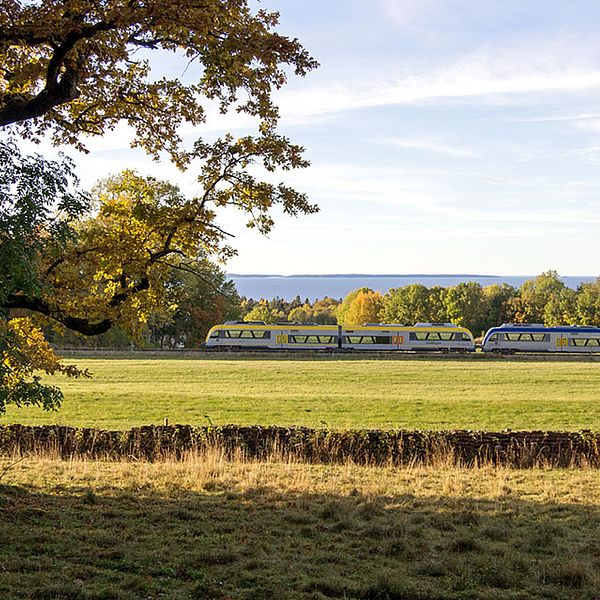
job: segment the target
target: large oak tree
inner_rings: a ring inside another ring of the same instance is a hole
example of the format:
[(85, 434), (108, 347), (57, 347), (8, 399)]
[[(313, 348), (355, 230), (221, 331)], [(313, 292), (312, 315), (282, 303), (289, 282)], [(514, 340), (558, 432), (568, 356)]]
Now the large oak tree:
[[(12, 260), (1, 265), (0, 279), (11, 282), (0, 297), (2, 309), (27, 309), (48, 316), (72, 330), (91, 335), (105, 331), (115, 323), (134, 323), (160, 304), (161, 290), (171, 268), (183, 269), (212, 255), (229, 256), (233, 250), (225, 243), (227, 235), (215, 220), (218, 210), (232, 206), (248, 214), (248, 225), (266, 233), (273, 225), (272, 210), (276, 205), (289, 215), (316, 211), (303, 194), (256, 173), (306, 167), (303, 149), (277, 133), (278, 111), (271, 94), (285, 83), (287, 74), (304, 75), (317, 65), (297, 40), (277, 34), (278, 14), (251, 10), (246, 0), (0, 0), (0, 128), (9, 136), (35, 140), (49, 136), (55, 143), (85, 149), (85, 136), (106, 134), (123, 121), (134, 130), (133, 142), (158, 160), (166, 153), (180, 168), (196, 169), (201, 190), (195, 198), (185, 198), (175, 186), (128, 172), (106, 181), (96, 194), (97, 213), (82, 216), (80, 205), (72, 203), (56, 213), (63, 198), (80, 198), (69, 191), (64, 163), (55, 169), (41, 157), (23, 157), (6, 142), (2, 142), (0, 173), (12, 173), (16, 179), (4, 182), (0, 252), (21, 244), (27, 262)], [(222, 113), (232, 110), (250, 115), (256, 120), (257, 134), (236, 139), (230, 134), (211, 142), (199, 138), (193, 146), (183, 147), (180, 130), (184, 122), (201, 128), (208, 106), (216, 104)], [(46, 194), (37, 209), (44, 219), (35, 225), (35, 211), (29, 211), (29, 240), (12, 233), (23, 206), (29, 206), (38, 173), (22, 166), (32, 160), (46, 176)], [(154, 54), (171, 55), (174, 61), (186, 60), (189, 66), (184, 77), (155, 77), (148, 59)], [(6, 350), (6, 325), (3, 344)]]

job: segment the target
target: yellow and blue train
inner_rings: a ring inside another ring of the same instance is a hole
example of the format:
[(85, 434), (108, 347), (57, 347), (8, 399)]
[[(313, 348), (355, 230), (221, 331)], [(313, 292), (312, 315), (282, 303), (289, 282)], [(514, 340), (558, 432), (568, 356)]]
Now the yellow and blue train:
[(502, 326), (489, 329), (485, 335), (481, 347), (484, 352), (511, 354), (517, 352), (550, 352), (573, 353), (589, 353), (600, 352), (600, 328), (592, 326), (566, 326), (546, 327), (541, 324), (503, 324)]
[[(380, 351), (409, 351), (474, 352), (476, 347), (472, 333), (467, 329), (451, 323), (420, 323), (410, 326), (399, 324), (371, 323), (359, 326), (323, 325), (300, 323), (288, 323), (268, 324), (261, 322), (230, 321), (212, 327), (207, 336), (205, 345), (207, 349), (238, 350)], [(538, 324), (505, 324), (488, 330), (480, 346), (483, 352), (510, 354), (518, 352), (538, 352), (591, 353), (600, 352), (600, 327), (572, 326), (548, 327)]]
[(213, 327), (209, 332), (206, 339), (206, 349), (224, 349), (317, 350), (331, 351), (340, 350), (359, 350), (382, 351), (387, 350), (469, 352), (475, 350), (474, 338), (469, 330), (450, 323), (418, 323), (414, 325), (372, 323), (359, 326), (324, 325), (291, 323), (269, 324), (262, 322), (251, 322), (231, 321)]

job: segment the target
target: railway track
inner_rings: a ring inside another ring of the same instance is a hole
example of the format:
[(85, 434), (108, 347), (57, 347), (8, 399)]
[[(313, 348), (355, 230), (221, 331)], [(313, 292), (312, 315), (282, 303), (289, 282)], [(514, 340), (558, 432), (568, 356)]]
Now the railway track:
[(360, 360), (390, 360), (409, 361), (413, 360), (470, 361), (510, 361), (514, 362), (527, 361), (572, 362), (600, 362), (600, 353), (588, 354), (576, 354), (549, 352), (523, 352), (507, 355), (501, 355), (477, 351), (468, 353), (433, 351), (355, 351), (283, 350), (245, 349), (241, 350), (221, 349), (200, 349), (196, 350), (182, 349), (150, 349), (118, 350), (106, 348), (90, 349), (64, 348), (56, 350), (65, 357), (116, 358), (131, 358), (150, 357), (170, 359), (273, 359)]

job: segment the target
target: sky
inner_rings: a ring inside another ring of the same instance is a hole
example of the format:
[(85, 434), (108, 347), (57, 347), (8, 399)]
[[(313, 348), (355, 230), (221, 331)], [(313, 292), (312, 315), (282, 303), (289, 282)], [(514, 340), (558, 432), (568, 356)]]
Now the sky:
[[(451, 273), (534, 275), (553, 268), (563, 275), (597, 275), (600, 271), (600, 5), (597, 0), (360, 0), (265, 0), (256, 5), (281, 12), (280, 33), (298, 38), (321, 65), (305, 78), (290, 77), (288, 85), (275, 96), (281, 112), (280, 131), (305, 147), (310, 169), (279, 174), (279, 179), (303, 192), (321, 208), (318, 214), (293, 218), (278, 214), (275, 228), (268, 238), (245, 228), (241, 214), (220, 214), (220, 225), (237, 236), (232, 240), (239, 254), (226, 265), (228, 273)], [(193, 172), (181, 173), (166, 161), (156, 164), (141, 151), (128, 148), (131, 133), (124, 129), (88, 143), (91, 153), (84, 157), (73, 153), (83, 185), (127, 167), (173, 181), (189, 194), (198, 192)], [(185, 129), (185, 138), (189, 143), (200, 136), (215, 137), (229, 131), (239, 136), (255, 129), (249, 120), (234, 115), (211, 119), (198, 130)], [(183, 75), (182, 65), (168, 55), (152, 61), (155, 71)]]

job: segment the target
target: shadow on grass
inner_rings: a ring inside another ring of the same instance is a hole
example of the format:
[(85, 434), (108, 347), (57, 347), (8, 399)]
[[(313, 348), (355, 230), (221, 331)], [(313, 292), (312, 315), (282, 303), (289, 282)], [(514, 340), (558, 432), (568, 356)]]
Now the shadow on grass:
[(242, 492), (224, 489), (219, 482), (211, 482), (200, 493), (176, 488), (159, 494), (150, 486), (134, 489), (57, 487), (48, 492), (14, 486), (0, 485), (0, 597), (45, 600), (134, 599), (322, 599), (407, 600), (475, 598), (599, 598), (600, 538), (600, 512), (593, 506), (553, 503), (534, 503), (505, 496), (495, 501), (464, 498), (419, 498), (411, 495), (381, 496), (279, 493), (263, 486)]

